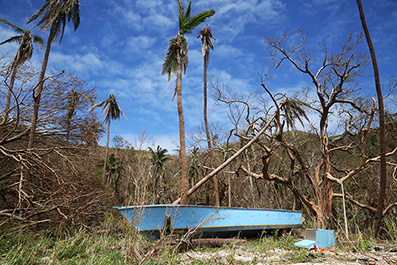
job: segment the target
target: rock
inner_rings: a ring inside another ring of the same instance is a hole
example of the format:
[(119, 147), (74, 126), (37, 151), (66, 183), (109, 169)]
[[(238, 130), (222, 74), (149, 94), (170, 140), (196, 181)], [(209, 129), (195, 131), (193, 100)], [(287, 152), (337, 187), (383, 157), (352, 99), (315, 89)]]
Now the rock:
[(43, 257), (41, 260), (42, 263), (45, 264), (50, 264), (54, 261), (50, 258), (48, 257)]

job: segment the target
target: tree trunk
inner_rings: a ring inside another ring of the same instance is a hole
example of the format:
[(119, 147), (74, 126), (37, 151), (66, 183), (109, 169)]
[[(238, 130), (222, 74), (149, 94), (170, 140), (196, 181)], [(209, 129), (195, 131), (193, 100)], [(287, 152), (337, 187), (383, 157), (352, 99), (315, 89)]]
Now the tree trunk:
[(14, 84), (16, 76), (17, 68), (14, 68), (12, 72), (12, 73), (8, 90), (7, 92), (6, 101), (4, 112), (3, 120), (1, 124), (5, 124), (8, 118), (8, 115), (10, 107), (11, 97), (12, 91)]
[(361, 23), (365, 34), (367, 43), (370, 51), (372, 63), (374, 71), (375, 82), (378, 101), (380, 130), (379, 134), (380, 140), (380, 174), (379, 195), (376, 215), (375, 216), (375, 222), (373, 232), (373, 236), (376, 237), (380, 229), (380, 227), (383, 216), (384, 201), (386, 196), (386, 179), (387, 175), (386, 168), (386, 155), (385, 141), (386, 143), (385, 134), (385, 125), (384, 110), (383, 97), (380, 82), (379, 71), (374, 48), (365, 19), (364, 12), (362, 6), (361, 0), (357, 0), (357, 4), (359, 9)]
[(66, 142), (69, 143), (70, 129), (71, 125), (70, 127), (71, 121), (71, 119), (67, 119), (66, 121), (67, 125), (67, 129)]
[(110, 123), (111, 119), (109, 118), (107, 129), (107, 140), (106, 145), (105, 156), (103, 170), (103, 174), (102, 179), (103, 183), (106, 183), (106, 168), (108, 155), (109, 143), (110, 126)]
[(316, 184), (320, 185), (320, 182), (323, 182), (323, 188), (321, 193), (318, 193), (318, 200), (319, 210), (317, 213), (317, 228), (324, 229), (332, 229), (332, 215), (333, 197), (334, 195), (332, 186), (330, 182), (326, 176), (331, 173), (332, 169), (330, 159), (330, 152), (328, 147), (329, 141), (327, 131), (327, 122), (329, 110), (326, 106), (323, 106), (323, 114), (320, 121), (321, 138), (323, 149), (323, 155), (324, 167), (323, 180), (317, 179), (318, 183)]
[(324, 176), (324, 180), (323, 207), (323, 219), (319, 218), (321, 222), (321, 226), (318, 228), (325, 229), (331, 229), (332, 227), (332, 219), (333, 215), (332, 213), (333, 199), (334, 195), (333, 190), (331, 183), (326, 176), (325, 178)]
[(181, 191), (181, 199), (180, 204), (185, 205), (187, 202), (187, 193), (186, 195), (187, 187), (187, 170), (186, 151), (185, 136), (184, 119), (182, 103), (182, 62), (180, 56), (180, 48), (178, 48), (176, 52), (177, 54), (177, 84), (176, 88), (177, 96), (177, 106), (179, 118), (179, 125), (180, 147), (181, 171), (181, 185), (180, 183)]
[[(254, 189), (252, 176), (248, 176), (250, 184), (250, 189), (252, 200), (252, 207), (255, 208), (256, 208), (255, 200)], [(247, 153), (246, 155), (247, 161), (247, 165), (248, 171), (251, 171), (250, 164), (250, 159)]]
[(38, 115), (39, 107), (40, 105), (41, 95), (43, 88), (44, 78), (48, 62), (51, 46), (54, 35), (56, 29), (52, 23), (49, 36), (47, 41), (46, 48), (42, 65), (41, 71), (39, 77), (36, 93), (33, 90), (33, 94), (34, 104), (32, 117), (31, 124), (30, 133), (28, 145), (28, 149), (31, 149), (33, 146), (34, 139), (36, 131)]
[[(204, 121), (207, 140), (209, 156), (210, 163), (210, 167), (213, 168), (213, 156), (211, 143), (211, 139), (210, 135), (209, 130), (207, 115), (207, 69), (208, 63), (207, 56), (204, 56)], [(215, 196), (215, 204), (216, 206), (220, 206), (219, 193), (218, 182), (216, 176), (213, 177)], [(208, 195), (209, 188), (209, 184), (207, 184), (207, 193)]]

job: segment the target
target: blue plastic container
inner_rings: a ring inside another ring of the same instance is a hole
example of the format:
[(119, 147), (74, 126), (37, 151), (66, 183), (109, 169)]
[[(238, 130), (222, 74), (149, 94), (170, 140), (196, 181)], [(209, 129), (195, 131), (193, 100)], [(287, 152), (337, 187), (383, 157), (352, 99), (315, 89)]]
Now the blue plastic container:
[(295, 243), (294, 245), (298, 247), (304, 247), (308, 249), (314, 248), (314, 244), (315, 244), (317, 248), (326, 248), (331, 247), (335, 245), (335, 234), (334, 230), (314, 229), (306, 229), (305, 232), (305, 240)]

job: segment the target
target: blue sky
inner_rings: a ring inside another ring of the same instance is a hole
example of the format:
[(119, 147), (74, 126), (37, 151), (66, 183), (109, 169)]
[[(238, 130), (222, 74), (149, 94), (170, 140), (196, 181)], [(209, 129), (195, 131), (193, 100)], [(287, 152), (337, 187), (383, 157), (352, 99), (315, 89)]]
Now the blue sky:
[[(128, 117), (128, 122), (123, 117), (111, 124), (111, 138), (118, 134), (131, 143), (135, 143), (144, 130), (150, 142), (171, 150), (176, 149), (175, 143), (179, 143), (176, 100), (172, 101), (175, 83), (175, 76), (171, 82), (167, 82), (167, 76), (161, 76), (162, 65), (167, 50), (168, 40), (176, 35), (178, 29), (177, 0), (80, 0), (81, 8), (81, 25), (74, 33), (71, 23), (67, 26), (62, 44), (55, 43), (52, 48), (48, 68), (55, 73), (63, 70), (75, 72), (78, 76), (96, 87), (100, 98), (104, 100), (111, 94), (115, 94), (120, 107)], [(187, 135), (201, 124), (203, 119), (203, 59), (201, 55), (201, 42), (196, 37), (199, 30), (207, 23), (217, 41), (214, 42), (215, 50), (211, 52), (208, 76), (219, 80), (227, 86), (241, 92), (253, 92), (261, 90), (259, 73), (265, 67), (272, 67), (266, 47), (263, 41), (266, 36), (279, 38), (284, 30), (292, 34), (299, 29), (307, 29), (309, 33), (309, 45), (318, 50), (318, 43), (327, 39), (328, 47), (335, 50), (345, 41), (350, 33), (362, 32), (356, 1), (324, 0), (263, 0), (194, 0), (192, 4), (192, 14), (214, 8), (217, 13), (203, 25), (198, 27), (193, 34), (186, 36), (189, 43), (189, 64), (186, 74), (183, 78), (183, 102)], [(382, 83), (386, 83), (392, 75), (396, 75), (397, 49), (397, 0), (362, 0), (367, 22), (377, 55)], [(0, 17), (5, 19), (23, 28), (34, 27), (23, 23), (43, 4), (42, 0), (0, 0)], [(308, 77), (298, 73), (287, 63), (283, 68), (272, 71), (274, 79), (267, 85), (274, 92), (283, 92), (291, 95), (302, 87), (312, 85)], [(214, 99), (209, 97), (209, 120), (227, 131), (231, 127), (226, 110), (215, 107)], [(375, 95), (373, 78), (366, 78), (361, 85), (369, 97)], [(9, 27), (0, 24), (0, 42), (15, 34)], [(35, 66), (40, 67), (44, 52), (36, 48), (32, 61)], [(17, 45), (0, 45), (0, 53), (15, 53)], [(45, 41), (48, 36), (48, 31), (41, 33), (36, 27), (33, 32), (41, 35)], [(365, 43), (359, 47), (363, 51), (368, 51)], [(366, 74), (371, 75), (372, 68), (368, 67)]]

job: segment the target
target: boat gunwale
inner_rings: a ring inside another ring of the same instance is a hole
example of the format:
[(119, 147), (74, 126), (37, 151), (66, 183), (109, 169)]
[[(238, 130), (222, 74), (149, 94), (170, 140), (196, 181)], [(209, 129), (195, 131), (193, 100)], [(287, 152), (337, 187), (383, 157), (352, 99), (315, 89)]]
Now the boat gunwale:
[(302, 213), (301, 211), (291, 210), (278, 209), (258, 208), (235, 207), (221, 206), (216, 206), (196, 205), (189, 205), (169, 204), (164, 204), (160, 205), (144, 205), (132, 206), (128, 206), (112, 207), (118, 210), (136, 209), (143, 208), (168, 208), (166, 207), (173, 208), (178, 208), (182, 207), (191, 208), (207, 208), (214, 209), (239, 210), (246, 210), (267, 211), (272, 211), (285, 212)]

